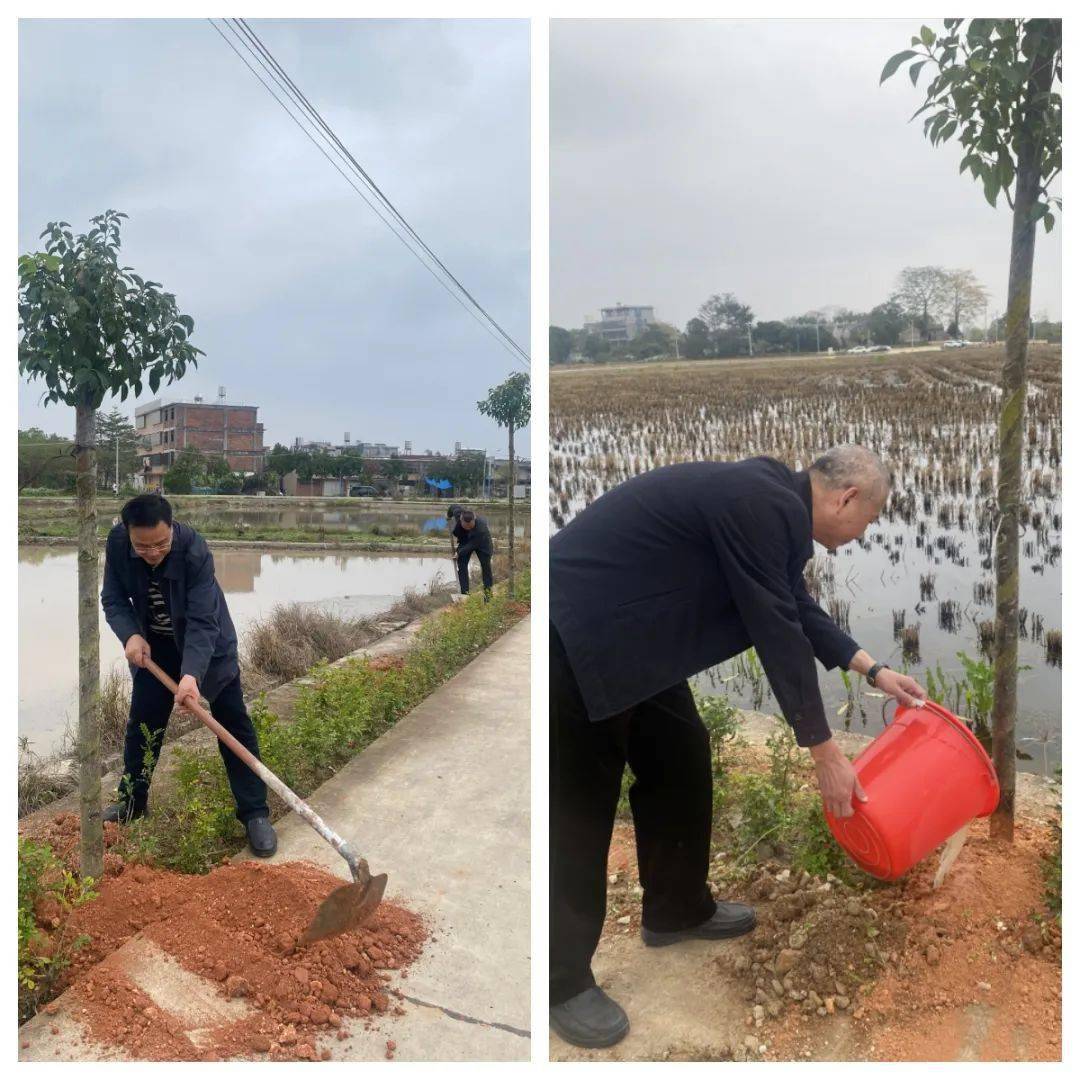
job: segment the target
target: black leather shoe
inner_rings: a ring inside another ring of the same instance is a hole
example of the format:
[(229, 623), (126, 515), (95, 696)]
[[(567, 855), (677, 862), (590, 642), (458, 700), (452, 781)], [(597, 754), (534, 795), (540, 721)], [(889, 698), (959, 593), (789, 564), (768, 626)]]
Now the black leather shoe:
[(133, 820), (146, 816), (147, 810), (145, 805), (140, 805), (119, 801), (106, 806), (102, 814), (102, 822), (115, 822), (121, 824), (126, 824)]
[(246, 830), (250, 849), (256, 856), (265, 858), (273, 855), (277, 849), (277, 839), (275, 831), (268, 817), (256, 817), (246, 822)]
[(756, 925), (756, 916), (753, 909), (747, 905), (737, 903), (719, 902), (714, 916), (697, 926), (678, 931), (666, 932), (652, 931), (643, 926), (641, 933), (642, 939), (648, 947), (661, 947), (692, 939), (716, 940), (741, 936), (753, 930)]
[(629, 1021), (625, 1011), (600, 988), (595, 986), (562, 1003), (549, 1009), (550, 1026), (560, 1038), (573, 1045), (586, 1048), (601, 1048), (613, 1046), (624, 1038), (629, 1030)]

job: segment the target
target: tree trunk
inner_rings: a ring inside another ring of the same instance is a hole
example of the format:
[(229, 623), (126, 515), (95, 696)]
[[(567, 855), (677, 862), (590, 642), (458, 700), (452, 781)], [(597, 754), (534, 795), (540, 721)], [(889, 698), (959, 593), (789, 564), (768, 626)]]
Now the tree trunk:
[(510, 598), (515, 595), (515, 552), (514, 489), (516, 481), (516, 469), (514, 451), (514, 427), (511, 423), (508, 427), (509, 439), (508, 488), (509, 522), (508, 552), (509, 558), (508, 587)]
[(1001, 790), (1000, 802), (991, 819), (991, 836), (1012, 842), (1016, 775), (1015, 725), (1017, 702), (1019, 582), (1019, 509), (1022, 497), (1022, 456), (1026, 391), (1028, 331), (1036, 222), (1031, 217), (1039, 192), (1039, 151), (1028, 139), (1018, 153), (1012, 232), (1006, 323), (1006, 350), (1001, 380), (1002, 400), (999, 427), (998, 521), (994, 546), (996, 589), (994, 656), (994, 697), (992, 718), (993, 760)]
[(95, 503), (96, 488), (95, 411), (89, 404), (83, 403), (76, 406), (76, 510), (78, 526), (78, 570), (79, 710), (77, 748), (81, 821), (80, 836), (80, 862), (82, 875), (100, 879), (103, 867), (103, 831), (101, 799), (101, 766), (99, 690), (98, 552)]

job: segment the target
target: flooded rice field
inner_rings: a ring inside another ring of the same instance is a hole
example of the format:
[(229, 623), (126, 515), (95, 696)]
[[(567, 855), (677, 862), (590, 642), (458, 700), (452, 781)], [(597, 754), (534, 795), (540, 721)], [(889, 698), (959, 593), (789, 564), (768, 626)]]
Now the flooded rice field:
[[(636, 473), (686, 460), (734, 460), (764, 453), (801, 468), (830, 445), (859, 442), (879, 452), (895, 474), (894, 488), (885, 510), (862, 539), (829, 556), (820, 547), (805, 576), (820, 604), (876, 658), (919, 677), (936, 699), (977, 722), (989, 716), (993, 605), (992, 541), (997, 522), (995, 494), (1000, 347), (937, 353), (782, 361), (717, 361), (561, 372), (551, 379), (551, 460), (549, 502), (551, 526), (555, 531), (606, 490)], [(1061, 699), (1061, 346), (1037, 346), (1032, 350), (1025, 438), (1021, 550), (1021, 622), (1018, 735), (1023, 769), (1052, 773), (1060, 761)], [(882, 700), (859, 679), (821, 670), (821, 687), (834, 726), (874, 734), (883, 727)], [(772, 711), (777, 707), (752, 652), (698, 676), (699, 690), (726, 694), (738, 705)]]
[[(408, 508), (398, 504), (373, 505), (369, 502), (352, 506), (297, 505), (290, 499), (250, 498), (242, 505), (213, 506), (204, 501), (189, 507), (180, 502), (175, 509), (176, 518), (198, 530), (217, 529), (235, 529), (239, 537), (247, 530), (258, 527), (342, 534), (350, 532), (408, 536), (446, 535), (445, 511), (437, 507)], [(70, 502), (51, 506), (44, 500), (35, 500), (26, 511), (40, 522), (54, 518), (70, 518), (72, 511)], [(483, 508), (478, 512), (488, 520), (494, 537), (506, 538), (508, 526), (506, 509)], [(526, 506), (515, 515), (515, 537), (522, 538), (528, 536), (529, 514)], [(118, 512), (109, 511), (101, 515), (103, 519), (118, 518)]]
[[(438, 576), (449, 583), (453, 575), (449, 558), (370, 554), (274, 553), (243, 549), (217, 549), (214, 556), (218, 576), (240, 639), (251, 622), (265, 616), (276, 604), (307, 603), (345, 615), (361, 617), (389, 609), (408, 589), (423, 591)], [(66, 725), (77, 721), (77, 655), (76, 552), (74, 547), (21, 545), (19, 551), (19, 736), (28, 738), (35, 753), (44, 757), (60, 744)], [(123, 661), (123, 649), (101, 615), (99, 620), (102, 674)]]
[[(264, 508), (227, 508), (195, 511), (176, 515), (196, 529), (207, 523), (233, 527), (246, 525), (250, 527), (269, 526), (285, 529), (322, 529), (329, 533), (359, 532), (366, 533), (388, 526), (401, 526), (414, 530), (419, 534), (446, 534), (446, 513), (433, 510), (377, 510), (366, 507), (350, 508), (301, 508), (277, 507), (272, 504)], [(488, 519), (494, 536), (505, 536), (508, 525), (507, 513), (481, 510), (480, 514)], [(528, 512), (515, 514), (515, 536), (522, 537), (527, 534)]]

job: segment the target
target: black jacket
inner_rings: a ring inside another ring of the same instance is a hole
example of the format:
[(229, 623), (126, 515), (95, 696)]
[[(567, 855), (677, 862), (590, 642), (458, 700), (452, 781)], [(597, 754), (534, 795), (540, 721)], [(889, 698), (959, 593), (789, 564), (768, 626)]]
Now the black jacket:
[(815, 655), (827, 668), (846, 666), (859, 648), (809, 596), (802, 570), (813, 553), (810, 478), (768, 457), (737, 462), (700, 462), (669, 466), (632, 478), (603, 495), (550, 540), (550, 617), (561, 638), (592, 721), (606, 719), (703, 670), (754, 646), (782, 711), (802, 746), (814, 745), (830, 737), (814, 662)]
[[(169, 590), (168, 600), (174, 638), (182, 660), (181, 675), (194, 675), (202, 695), (212, 701), (238, 674), (237, 637), (222, 590), (216, 580), (213, 559), (205, 540), (192, 528), (174, 521), (172, 549), (162, 573)], [(132, 547), (125, 527), (121, 522), (111, 529), (106, 541), (106, 554), (101, 601), (109, 625), (124, 645), (134, 633), (145, 637), (153, 649), (153, 639), (148, 632), (148, 566)]]
[(493, 555), (493, 543), (489, 527), (485, 518), (477, 515), (475, 519), (475, 524), (472, 530), (465, 530), (458, 519), (452, 532), (458, 543), (458, 556), (467, 555), (474, 551), (489, 555)]

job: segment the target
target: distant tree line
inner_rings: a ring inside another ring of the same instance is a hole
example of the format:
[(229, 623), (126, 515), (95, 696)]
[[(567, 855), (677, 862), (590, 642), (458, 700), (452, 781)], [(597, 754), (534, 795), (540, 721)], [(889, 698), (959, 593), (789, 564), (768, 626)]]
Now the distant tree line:
[[(838, 351), (858, 345), (899, 345), (962, 337), (974, 341), (1002, 339), (1002, 314), (988, 312), (988, 293), (971, 270), (928, 266), (904, 267), (890, 296), (871, 310), (859, 312), (840, 306), (830, 306), (777, 320), (757, 321), (751, 308), (729, 292), (712, 294), (682, 331), (666, 323), (655, 323), (630, 342), (615, 342), (581, 329), (549, 327), (549, 354), (552, 365), (581, 361), (596, 362), (678, 357), (693, 359)], [(1061, 322), (1052, 323), (1043, 316), (1032, 321), (1031, 336), (1042, 341), (1061, 342)]]
[[(37, 488), (73, 493), (75, 489), (74, 439), (54, 434), (48, 434), (36, 426), (18, 431), (18, 486), (20, 492), (28, 488)], [(96, 413), (96, 440), (98, 451), (97, 485), (100, 490), (129, 490), (132, 478), (141, 469), (142, 445), (132, 424), (115, 406), (108, 414), (100, 411)]]
[[(409, 462), (397, 457), (381, 460), (362, 457), (359, 452), (333, 453), (292, 449), (276, 444), (266, 456), (266, 490), (278, 491), (281, 477), (295, 470), (300, 481), (309, 482), (313, 477), (348, 478), (394, 493), (410, 472)], [(430, 479), (444, 479), (450, 482), (455, 493), (464, 497), (480, 495), (483, 490), (485, 459), (481, 454), (465, 454), (453, 457), (439, 455), (425, 470)]]

